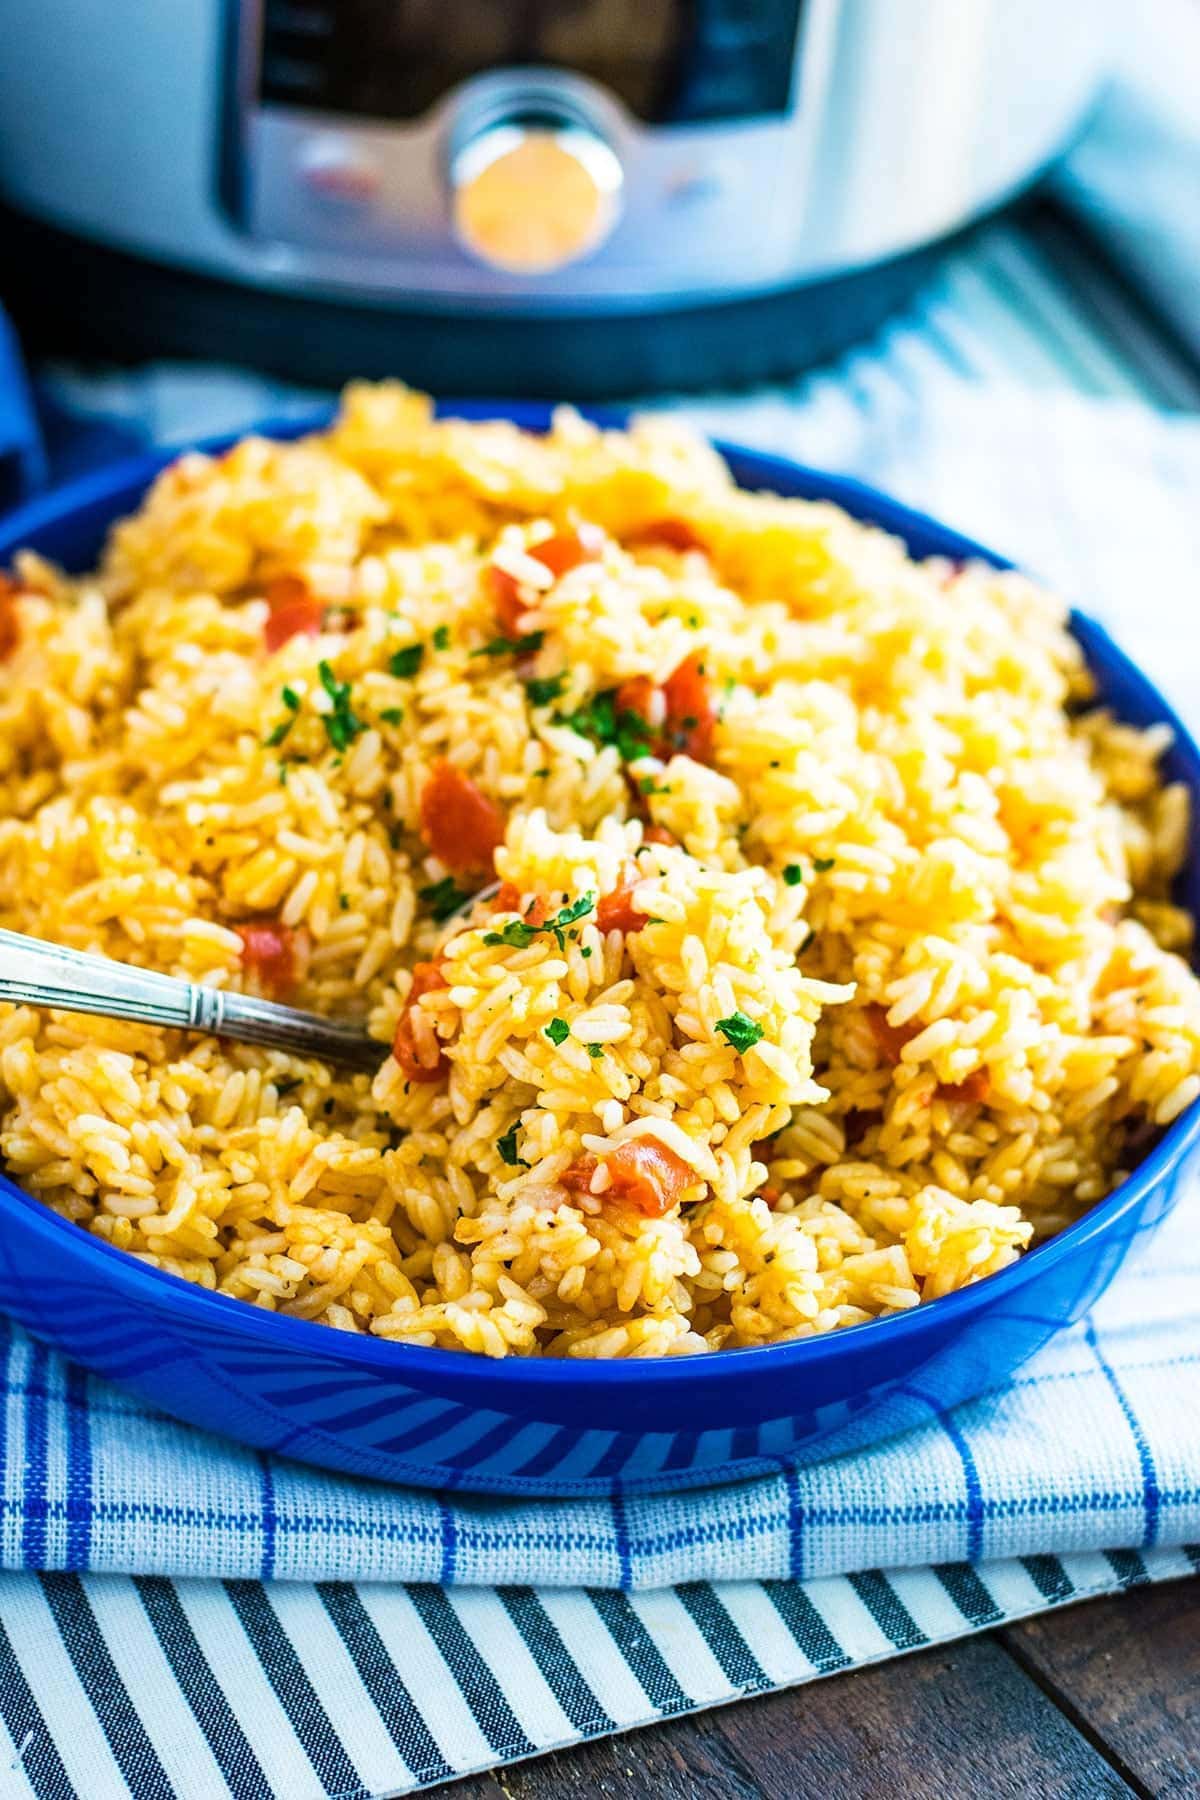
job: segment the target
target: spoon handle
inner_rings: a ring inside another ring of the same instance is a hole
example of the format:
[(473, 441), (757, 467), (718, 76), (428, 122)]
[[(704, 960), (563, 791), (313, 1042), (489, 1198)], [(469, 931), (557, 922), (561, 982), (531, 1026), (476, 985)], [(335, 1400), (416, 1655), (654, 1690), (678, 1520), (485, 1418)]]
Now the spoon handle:
[(251, 996), (202, 985), (0, 929), (0, 1000), (198, 1032), (322, 1059), (364, 1070), (379, 1068), (387, 1048), (356, 1028), (335, 1023), (310, 1013)]

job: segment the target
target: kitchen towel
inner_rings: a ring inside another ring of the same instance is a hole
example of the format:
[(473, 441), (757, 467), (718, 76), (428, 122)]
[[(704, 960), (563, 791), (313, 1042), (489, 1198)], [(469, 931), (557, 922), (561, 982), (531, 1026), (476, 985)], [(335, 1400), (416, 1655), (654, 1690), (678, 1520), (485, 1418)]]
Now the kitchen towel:
[[(851, 1667), (1085, 1595), (1200, 1569), (1200, 1233), (1200, 1201), (1191, 1197), (1092, 1313), (997, 1392), (877, 1451), (721, 1492), (629, 1500), (618, 1507), (400, 1495), (254, 1456), (156, 1418), (13, 1332), (7, 1337), (0, 1500), (0, 1575), (0, 1705), (14, 1794), (253, 1794), (294, 1800), (391, 1794), (594, 1735)], [(836, 381), (814, 379), (795, 392), (691, 408), (706, 427), (875, 480), (1027, 562), (1104, 619), (1192, 718), (1200, 718), (1200, 648), (1192, 645), (1200, 539), (1200, 423), (1058, 397), (922, 380), (913, 341), (891, 358), (851, 357)]]

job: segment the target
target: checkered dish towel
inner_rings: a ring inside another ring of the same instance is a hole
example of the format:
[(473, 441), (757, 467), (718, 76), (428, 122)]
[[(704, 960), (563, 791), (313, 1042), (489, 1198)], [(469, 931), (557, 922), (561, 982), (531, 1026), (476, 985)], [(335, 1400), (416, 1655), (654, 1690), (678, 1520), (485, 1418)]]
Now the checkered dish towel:
[[(1064, 1334), (1001, 1390), (874, 1451), (729, 1490), (603, 1502), (521, 1503), (397, 1491), (306, 1470), (217, 1441), (153, 1415), (12, 1331), (0, 1336), (0, 1598), (0, 1789), (35, 1800), (213, 1800), (379, 1800), (591, 1737), (862, 1665), (1085, 1596), (1200, 1570), (1200, 1194), (1183, 1205), (1082, 1325)], [(1181, 587), (1200, 564), (1200, 424), (964, 388), (912, 404), (910, 357), (902, 340), (889, 356), (852, 358), (836, 384), (818, 376), (790, 396), (703, 408), (708, 429), (866, 476), (1023, 559), (1106, 619), (1192, 718), (1200, 718), (1200, 683)], [(281, 395), (205, 374), (198, 397), (226, 414), (188, 422), (196, 435), (279, 414)], [(139, 396), (178, 400), (178, 381), (120, 377), (123, 421), (139, 417)]]

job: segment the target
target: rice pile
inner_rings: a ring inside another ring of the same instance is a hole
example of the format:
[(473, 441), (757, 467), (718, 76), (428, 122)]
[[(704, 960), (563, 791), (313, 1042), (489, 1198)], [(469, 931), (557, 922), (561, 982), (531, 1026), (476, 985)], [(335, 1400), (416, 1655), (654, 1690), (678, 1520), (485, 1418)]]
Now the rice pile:
[[(1186, 797), (1155, 774), (1166, 739), (1087, 709), (1089, 681), (1059, 602), (1013, 574), (911, 561), (900, 544), (829, 507), (738, 492), (712, 451), (661, 422), (603, 434), (565, 412), (545, 440), (496, 424), (433, 423), (423, 398), (387, 385), (351, 388), (331, 431), (291, 446), (250, 439), (219, 460), (185, 456), (113, 533), (98, 575), (75, 579), (23, 557), (0, 610), (0, 924), (220, 986), (257, 986), (330, 1015), (366, 1018), (381, 1047), (375, 1080), (273, 1052), (24, 1008), (0, 1012), (0, 1150), (13, 1176), (67, 1218), (162, 1269), (261, 1306), (408, 1343), (504, 1353), (605, 1357), (690, 1352), (793, 1338), (917, 1305), (997, 1270), (1106, 1194), (1200, 1090), (1200, 990), (1184, 959), (1192, 924), (1166, 897), (1185, 848)], [(453, 906), (499, 879), (500, 895), (454, 916)]]

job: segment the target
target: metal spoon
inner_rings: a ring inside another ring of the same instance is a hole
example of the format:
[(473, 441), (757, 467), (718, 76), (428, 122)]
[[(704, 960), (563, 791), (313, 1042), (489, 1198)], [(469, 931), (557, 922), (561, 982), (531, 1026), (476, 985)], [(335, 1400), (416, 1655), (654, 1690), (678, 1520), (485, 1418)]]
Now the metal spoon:
[[(203, 985), (6, 930), (0, 930), (0, 1000), (191, 1031), (317, 1058), (356, 1069), (375, 1071), (387, 1055), (387, 1046), (356, 1027), (253, 996)], [(456, 918), (496, 891), (497, 883), (466, 898), (449, 918)]]

